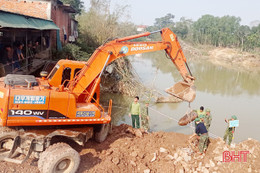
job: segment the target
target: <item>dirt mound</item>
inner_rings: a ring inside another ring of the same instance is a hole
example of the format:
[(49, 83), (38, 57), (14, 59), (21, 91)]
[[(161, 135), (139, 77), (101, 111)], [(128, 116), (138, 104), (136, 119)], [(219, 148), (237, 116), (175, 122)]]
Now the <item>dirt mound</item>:
[[(259, 161), (260, 157), (260, 143), (255, 140), (247, 140), (235, 146), (230, 147), (224, 144), (223, 139), (211, 139), (208, 150), (205, 155), (200, 155), (192, 150), (192, 149), (188, 142), (190, 136), (172, 132), (156, 132), (147, 134), (143, 133), (139, 130), (136, 130), (126, 125), (120, 125), (122, 126), (115, 127), (112, 135), (110, 135), (107, 141), (99, 146), (94, 155), (100, 159), (99, 163), (88, 169), (89, 172), (196, 172), (227, 172), (227, 167), (233, 172), (260, 172), (260, 165)], [(222, 153), (227, 150), (228, 151), (242, 151), (246, 150), (249, 151), (247, 162), (240, 163), (238, 162), (227, 163), (222, 161)], [(80, 172), (85, 169), (80, 168)]]
[[(80, 152), (81, 158), (81, 163), (78, 173), (87, 172), (139, 172), (143, 173), (162, 172), (224, 172), (260, 172), (260, 141), (249, 139), (231, 147), (225, 145), (222, 139), (210, 139), (210, 143), (207, 151), (205, 155), (199, 155), (197, 152), (193, 151), (188, 141), (190, 136), (178, 133), (170, 132), (161, 132), (145, 133), (140, 130), (134, 129), (127, 125), (123, 124), (113, 128), (113, 133), (109, 135), (106, 141), (100, 144), (90, 140), (83, 149), (82, 147), (75, 148)], [(0, 167), (1, 171), (8, 172), (28, 172), (28, 170), (32, 172), (38, 172), (36, 163), (30, 160), (28, 162), (22, 165), (18, 165), (9, 163), (1, 162)], [(223, 151), (249, 151), (247, 162), (222, 162), (222, 155)]]
[(223, 66), (229, 68), (238, 68), (242, 70), (247, 70), (252, 71), (259, 70), (260, 64), (260, 57), (256, 55), (245, 52), (240, 52), (239, 50), (228, 48), (217, 48), (210, 51), (209, 52), (209, 57), (211, 62), (215, 64)]

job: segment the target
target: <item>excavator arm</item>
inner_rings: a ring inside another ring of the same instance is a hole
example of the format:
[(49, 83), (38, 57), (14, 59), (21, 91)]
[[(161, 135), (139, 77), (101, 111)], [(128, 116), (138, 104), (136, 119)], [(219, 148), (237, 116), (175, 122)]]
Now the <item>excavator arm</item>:
[[(96, 89), (100, 82), (100, 78), (106, 66), (115, 60), (119, 58), (131, 55), (144, 53), (157, 51), (161, 50), (165, 50), (172, 62), (173, 62), (183, 78), (183, 81), (176, 84), (173, 87), (166, 89), (166, 92), (179, 98), (186, 101), (191, 102), (195, 99), (195, 95), (194, 78), (191, 73), (187, 65), (185, 56), (175, 34), (168, 28), (161, 29), (163, 30), (152, 32), (148, 32), (141, 34), (131, 36), (122, 38), (116, 39), (105, 44), (101, 46), (95, 51), (81, 71), (69, 84), (68, 89), (77, 96), (80, 96), (91, 84), (91, 88), (87, 101), (88, 103), (92, 98)], [(161, 32), (162, 41), (146, 42), (130, 42), (130, 40), (151, 35), (156, 32)]]

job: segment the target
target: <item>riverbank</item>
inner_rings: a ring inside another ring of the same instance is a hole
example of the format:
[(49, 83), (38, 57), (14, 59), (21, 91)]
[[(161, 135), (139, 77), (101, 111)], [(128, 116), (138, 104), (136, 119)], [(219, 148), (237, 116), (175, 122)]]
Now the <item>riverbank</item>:
[(221, 66), (231, 69), (235, 69), (241, 71), (247, 71), (252, 72), (254, 71), (259, 72), (260, 70), (260, 54), (247, 52), (244, 52), (236, 48), (231, 48), (217, 47), (200, 45), (194, 46), (182, 41), (181, 44), (183, 47), (185, 55), (187, 56), (189, 60), (206, 60), (214, 64), (214, 65)]
[[(233, 172), (260, 172), (260, 142), (253, 139), (249, 139), (238, 144), (233, 147), (230, 147), (223, 142), (222, 139), (210, 139), (210, 143), (206, 154), (202, 156), (192, 150), (192, 148), (189, 144), (189, 135), (171, 132), (163, 132), (143, 133), (139, 130), (136, 130), (125, 124), (118, 126), (114, 126), (113, 131), (103, 143), (99, 144), (91, 140), (87, 143), (85, 147), (76, 146), (76, 150), (80, 152), (81, 157), (81, 161), (78, 173), (113, 172), (136, 172), (144, 173), (167, 172), (193, 172), (214, 172), (218, 173)], [(37, 168), (37, 163), (30, 160), (24, 164), (20, 165), (4, 162), (0, 162), (0, 166), (1, 172), (15, 172), (19, 173), (32, 172), (39, 172)], [(249, 151), (246, 162), (223, 162), (222, 157), (223, 151)]]

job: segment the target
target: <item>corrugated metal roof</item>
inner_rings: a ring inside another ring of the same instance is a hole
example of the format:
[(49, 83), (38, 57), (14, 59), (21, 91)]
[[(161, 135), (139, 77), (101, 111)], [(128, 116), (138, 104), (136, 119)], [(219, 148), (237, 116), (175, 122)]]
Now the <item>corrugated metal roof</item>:
[(2, 11), (0, 11), (0, 27), (5, 28), (26, 28), (30, 29), (47, 30), (59, 30), (59, 28), (53, 21), (36, 18), (33, 18), (33, 17), (16, 14)]

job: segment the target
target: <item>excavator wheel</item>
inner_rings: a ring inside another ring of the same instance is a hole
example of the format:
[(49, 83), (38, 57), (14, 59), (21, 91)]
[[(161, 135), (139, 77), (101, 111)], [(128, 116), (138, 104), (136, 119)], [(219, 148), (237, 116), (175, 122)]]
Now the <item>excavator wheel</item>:
[[(15, 132), (4, 132), (4, 133), (0, 135), (0, 156), (6, 157), (6, 155), (7, 157), (12, 148), (14, 143), (14, 140), (17, 135), (17, 133)], [(20, 153), (15, 152), (11, 157), (12, 158), (18, 155)]]
[(96, 142), (100, 143), (104, 141), (105, 141), (105, 140), (107, 136), (111, 130), (111, 123), (107, 123), (109, 124), (102, 124), (99, 130), (95, 132), (94, 137)]
[(43, 172), (43, 165), (45, 164), (45, 160), (50, 156), (48, 154), (52, 153), (54, 151), (58, 148), (61, 147), (66, 146), (70, 147), (68, 144), (64, 143), (56, 143), (54, 144), (49, 146), (45, 151), (40, 154), (40, 157), (38, 161), (38, 170), (39, 168), (40, 172)]
[(79, 153), (68, 145), (64, 143), (57, 143), (55, 146), (55, 144), (51, 147), (46, 149), (42, 154), (40, 159), (38, 165), (39, 168), (42, 173), (75, 173), (77, 170), (79, 166), (80, 162), (80, 157)]

